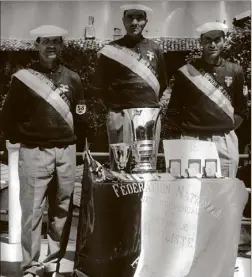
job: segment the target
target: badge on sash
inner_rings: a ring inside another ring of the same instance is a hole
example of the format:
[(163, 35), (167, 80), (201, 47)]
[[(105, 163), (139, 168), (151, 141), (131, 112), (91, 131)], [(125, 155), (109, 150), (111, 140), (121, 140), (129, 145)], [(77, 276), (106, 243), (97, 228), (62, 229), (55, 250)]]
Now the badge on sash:
[(148, 57), (151, 62), (154, 57), (154, 53), (151, 51), (147, 51), (147, 57)]
[(232, 84), (233, 80), (233, 77), (227, 76), (225, 76), (225, 83), (227, 86), (228, 87)]
[(64, 93), (69, 91), (69, 86), (67, 85), (61, 84), (59, 88), (61, 92), (62, 91)]
[(81, 115), (85, 113), (86, 111), (86, 105), (85, 105), (83, 100), (79, 101), (79, 102), (76, 106), (76, 114)]

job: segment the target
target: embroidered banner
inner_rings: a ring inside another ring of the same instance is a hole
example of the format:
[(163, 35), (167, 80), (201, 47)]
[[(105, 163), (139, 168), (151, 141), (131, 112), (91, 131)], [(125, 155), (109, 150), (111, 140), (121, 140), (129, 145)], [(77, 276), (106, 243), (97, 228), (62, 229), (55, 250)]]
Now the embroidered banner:
[[(232, 120), (234, 123), (234, 109), (231, 103), (230, 98), (227, 94), (228, 93), (224, 93), (224, 88), (217, 83), (214, 79), (210, 78), (211, 76), (208, 74), (204, 72), (200, 72), (194, 67), (190, 64), (186, 64), (188, 65), (185, 65), (179, 69), (187, 79), (191, 82), (205, 95), (213, 102), (225, 112)], [(204, 75), (201, 74), (203, 73)]]
[(141, 58), (139, 54), (134, 52), (127, 48), (118, 46), (118, 45), (115, 46), (111, 45), (107, 45), (99, 51), (98, 54), (102, 54), (122, 64), (127, 67), (146, 81), (152, 88), (158, 97), (160, 87), (159, 83), (156, 77), (148, 66), (148, 62), (142, 58)]
[(73, 126), (73, 117), (71, 112), (68, 106), (58, 93), (60, 93), (57, 89), (53, 90), (53, 88), (55, 88), (54, 84), (47, 78), (43, 75), (36, 71), (32, 70), (29, 70), (23, 69), (14, 74), (15, 78), (16, 77), (35, 92), (53, 107), (64, 119), (67, 122), (73, 132), (74, 127)]
[(155, 181), (145, 182), (141, 202), (141, 255), (131, 265), (137, 268), (133, 277), (223, 277), (221, 276), (229, 277), (233, 276), (236, 262), (240, 231), (242, 212), (247, 201), (248, 197), (244, 184), (239, 180), (235, 179), (193, 179), (181, 179), (162, 181)]

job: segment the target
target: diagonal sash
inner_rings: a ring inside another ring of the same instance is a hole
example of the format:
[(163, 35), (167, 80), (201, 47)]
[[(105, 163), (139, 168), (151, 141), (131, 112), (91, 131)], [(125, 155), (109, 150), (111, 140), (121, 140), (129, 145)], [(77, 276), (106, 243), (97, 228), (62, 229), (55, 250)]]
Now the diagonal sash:
[(194, 67), (190, 64), (187, 64), (180, 68), (179, 71), (202, 92), (206, 96), (220, 108), (231, 118), (234, 123), (234, 109), (229, 99), (224, 95), (222, 91), (221, 92), (222, 87), (218, 84), (218, 88), (204, 76)]
[(128, 68), (138, 75), (147, 82), (157, 95), (159, 94), (160, 87), (159, 82), (156, 77), (152, 72), (146, 65), (146, 61), (144, 59), (136, 58), (136, 55), (139, 56), (138, 54), (134, 52), (127, 48), (118, 46), (116, 47), (112, 45), (107, 45), (101, 49), (98, 53), (98, 54), (102, 54), (120, 63)]
[[(73, 117), (68, 105), (65, 102), (61, 97), (58, 92), (58, 89), (54, 90), (47, 84), (37, 76), (36, 76), (31, 72), (29, 70), (23, 69), (14, 74), (15, 78), (16, 77), (41, 97), (55, 109), (62, 117), (68, 124), (72, 131), (74, 130), (73, 123)], [(37, 75), (41, 74), (39, 72), (33, 71), (37, 74), (36, 75)], [(44, 79), (47, 79), (44, 75), (43, 76)]]

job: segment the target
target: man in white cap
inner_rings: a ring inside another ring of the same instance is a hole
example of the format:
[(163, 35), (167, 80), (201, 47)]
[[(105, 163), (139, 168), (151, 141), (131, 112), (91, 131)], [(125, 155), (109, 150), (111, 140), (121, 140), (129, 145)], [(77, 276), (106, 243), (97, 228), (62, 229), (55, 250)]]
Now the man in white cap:
[[(154, 108), (159, 107), (159, 99), (163, 94), (167, 87), (166, 70), (163, 54), (158, 44), (148, 39), (143, 37), (142, 33), (148, 21), (148, 14), (153, 10), (143, 5), (137, 4), (121, 5), (123, 16), (123, 23), (127, 34), (122, 38), (112, 42), (104, 47), (99, 53), (99, 61), (93, 83), (92, 87), (93, 91), (101, 100), (108, 111), (107, 126), (108, 139), (110, 144), (122, 142), (126, 142), (129, 135), (129, 131), (127, 126), (123, 126), (123, 109), (136, 108)], [(160, 133), (160, 120), (157, 125), (157, 132)], [(113, 169), (113, 159), (111, 165)]]
[[(20, 195), (20, 201), (22, 213), (22, 228), (21, 241), (23, 260), (21, 265), (24, 277), (42, 277), (45, 271), (49, 270), (56, 271), (60, 261), (64, 256), (68, 240), (71, 222), (71, 209), (76, 170), (76, 140), (85, 141), (86, 120), (83, 88), (80, 77), (74, 72), (61, 65), (59, 61), (59, 55), (63, 46), (63, 36), (67, 35), (67, 31), (55, 26), (44, 25), (29, 32), (36, 38), (36, 42), (39, 52), (39, 62), (33, 64), (31, 68), (23, 69), (14, 74), (6, 100), (3, 107), (3, 127), (5, 138), (14, 144), (20, 142), (19, 163)], [(48, 202), (48, 255), (43, 263), (39, 262), (41, 239), (41, 232), (43, 213), (47, 196)]]
[(242, 69), (239, 65), (224, 60), (221, 55), (225, 42), (225, 35), (229, 26), (219, 22), (211, 22), (202, 25), (197, 29), (201, 42), (203, 50), (203, 56), (190, 64), (185, 65), (178, 70), (175, 77), (175, 84), (171, 96), (168, 108), (168, 117), (174, 125), (174, 134), (182, 139), (195, 139), (206, 140), (215, 142), (220, 159), (222, 175), (226, 177), (235, 177), (237, 171), (239, 159), (238, 140), (234, 130), (240, 126), (247, 113), (247, 107), (246, 100), (243, 94), (243, 85), (244, 79)]

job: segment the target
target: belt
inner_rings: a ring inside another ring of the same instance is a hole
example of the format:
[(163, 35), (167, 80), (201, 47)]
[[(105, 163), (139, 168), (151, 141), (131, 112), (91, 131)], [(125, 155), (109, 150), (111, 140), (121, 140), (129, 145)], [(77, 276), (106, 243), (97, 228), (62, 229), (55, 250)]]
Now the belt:
[(217, 133), (204, 134), (186, 133), (181, 133), (180, 137), (181, 136), (188, 136), (195, 137), (201, 140), (205, 140), (213, 137), (214, 136), (226, 137), (224, 136), (228, 133), (226, 132), (219, 132)]
[(29, 148), (30, 149), (37, 148), (37, 147), (41, 150), (45, 149), (60, 148), (64, 148), (64, 149), (68, 147), (68, 146), (72, 144), (67, 145), (63, 144), (65, 145), (61, 144), (57, 145), (58, 144), (53, 145), (49, 145), (33, 144), (21, 143), (21, 147)]

